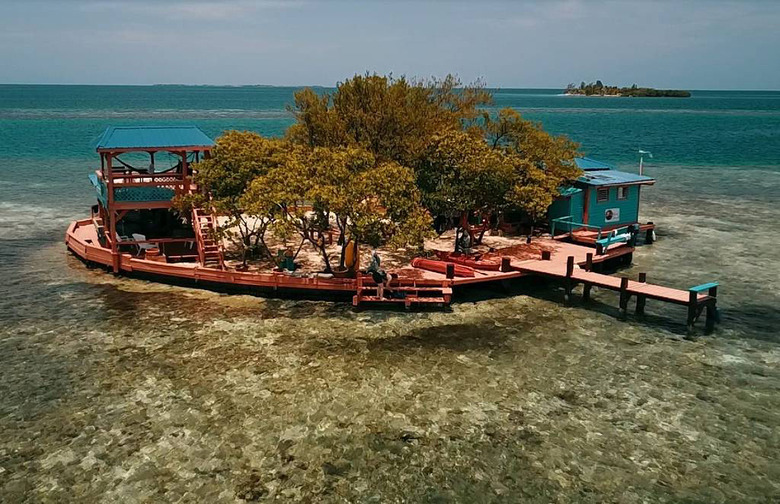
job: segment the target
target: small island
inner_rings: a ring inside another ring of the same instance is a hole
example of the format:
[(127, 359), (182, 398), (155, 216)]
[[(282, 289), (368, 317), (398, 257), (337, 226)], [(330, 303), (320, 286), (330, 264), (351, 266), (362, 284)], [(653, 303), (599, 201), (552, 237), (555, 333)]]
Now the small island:
[(591, 96), (607, 96), (630, 97), (665, 97), (686, 98), (691, 96), (691, 92), (684, 90), (664, 90), (645, 87), (638, 87), (635, 83), (630, 87), (622, 87), (604, 85), (600, 80), (595, 81), (597, 82), (586, 84), (583, 80), (578, 87), (572, 82), (566, 87), (565, 94), (568, 95)]

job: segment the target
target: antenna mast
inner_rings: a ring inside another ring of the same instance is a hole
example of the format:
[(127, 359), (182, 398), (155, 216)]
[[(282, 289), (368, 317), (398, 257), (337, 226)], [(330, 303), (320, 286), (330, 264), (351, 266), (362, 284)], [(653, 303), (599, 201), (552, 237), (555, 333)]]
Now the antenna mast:
[(644, 155), (648, 155), (652, 160), (652, 156), (653, 157), (651, 152), (642, 150), (641, 149), (637, 152), (640, 154), (639, 171), (639, 175), (643, 175), (643, 161)]

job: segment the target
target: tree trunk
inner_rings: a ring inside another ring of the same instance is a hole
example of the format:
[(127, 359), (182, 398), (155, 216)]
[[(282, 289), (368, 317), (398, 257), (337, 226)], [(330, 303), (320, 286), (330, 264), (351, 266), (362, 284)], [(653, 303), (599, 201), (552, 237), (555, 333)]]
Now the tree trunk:
[(348, 242), (347, 240), (340, 240), (341, 250), (340, 254), (339, 267), (340, 270), (344, 270), (346, 268), (345, 261), (345, 257), (346, 249)]
[(346, 221), (343, 227), (341, 222), (337, 217), (337, 224), (339, 228), (340, 233), (340, 237), (338, 243), (341, 247), (340, 259), (339, 264), (339, 268), (342, 270), (346, 268), (345, 263), (345, 258), (346, 248), (349, 242), (346, 236)]
[(324, 238), (323, 240), (323, 246), (319, 247), (324, 261), (325, 267), (325, 273), (332, 273), (332, 270), (327, 252), (327, 251), (324, 245)]
[(304, 245), (306, 240), (305, 239), (302, 239), (293, 257), (293, 260), (295, 260), (299, 254), (302, 249), (303, 245)]

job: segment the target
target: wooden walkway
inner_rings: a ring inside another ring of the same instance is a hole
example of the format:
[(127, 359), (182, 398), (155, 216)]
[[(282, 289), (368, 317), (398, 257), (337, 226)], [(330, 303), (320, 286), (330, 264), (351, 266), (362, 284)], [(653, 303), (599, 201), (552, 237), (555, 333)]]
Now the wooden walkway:
[(512, 267), (526, 274), (539, 275), (561, 279), (564, 283), (566, 302), (570, 301), (573, 288), (578, 284), (583, 284), (583, 299), (588, 300), (593, 286), (620, 292), (620, 311), (623, 316), (627, 314), (629, 300), (636, 297), (636, 314), (644, 314), (646, 300), (651, 299), (688, 307), (687, 328), (690, 333), (697, 319), (706, 309), (706, 321), (705, 328), (708, 332), (712, 330), (718, 318), (717, 307), (717, 283), (708, 283), (685, 290), (646, 283), (646, 274), (640, 273), (639, 280), (631, 280), (625, 277), (619, 277), (592, 272), (592, 254), (588, 253), (583, 269), (575, 260), (575, 256), (568, 256), (565, 263), (548, 259), (524, 261), (518, 264), (513, 263)]
[[(625, 290), (632, 295), (642, 295), (648, 298), (683, 305), (688, 305), (690, 292), (678, 289), (631, 280), (627, 280)], [(575, 282), (617, 291), (621, 290), (623, 282), (622, 278), (588, 271), (575, 266), (570, 279)], [(517, 266), (520, 271), (526, 273), (566, 279), (566, 265), (557, 264), (549, 261), (535, 261)], [(697, 302), (704, 302), (709, 297), (704, 294), (697, 294)]]

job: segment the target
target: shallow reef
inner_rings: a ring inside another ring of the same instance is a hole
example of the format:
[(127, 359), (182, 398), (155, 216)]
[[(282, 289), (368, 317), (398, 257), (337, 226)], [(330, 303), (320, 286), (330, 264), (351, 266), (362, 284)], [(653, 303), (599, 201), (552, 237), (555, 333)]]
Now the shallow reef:
[(35, 320), (4, 329), (0, 455), (3, 502), (98, 502), (228, 502), (282, 500), (301, 502), (750, 502), (778, 496), (779, 350), (769, 343), (716, 337), (688, 341), (658, 320), (619, 322), (611, 312), (614, 293), (597, 293), (594, 307), (562, 308), (554, 285), (521, 285), (525, 295), (503, 298), (475, 292), (445, 313), (354, 312), (346, 305), (222, 295), (115, 278), (96, 271), (80, 273), (91, 289), (77, 288), (66, 299), (71, 306), (98, 288), (101, 303), (73, 320)]

